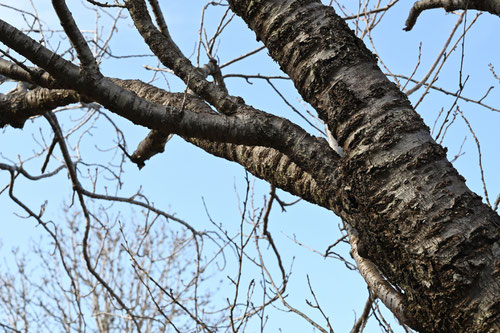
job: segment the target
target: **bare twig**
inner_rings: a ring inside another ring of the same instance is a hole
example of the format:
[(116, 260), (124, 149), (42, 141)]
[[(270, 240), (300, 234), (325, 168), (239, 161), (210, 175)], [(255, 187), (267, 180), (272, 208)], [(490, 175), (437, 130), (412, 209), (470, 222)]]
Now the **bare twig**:
[(422, 11), (437, 8), (442, 8), (449, 12), (462, 9), (463, 10), (476, 9), (474, 10), (486, 11), (494, 15), (500, 16), (500, 3), (496, 0), (421, 0), (416, 2), (415, 2), (406, 21), (404, 30), (408, 31), (412, 29)]

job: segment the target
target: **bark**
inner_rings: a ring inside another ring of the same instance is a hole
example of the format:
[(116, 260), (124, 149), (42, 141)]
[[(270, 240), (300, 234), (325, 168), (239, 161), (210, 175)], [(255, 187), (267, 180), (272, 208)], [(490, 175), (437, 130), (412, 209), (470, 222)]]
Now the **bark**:
[(199, 112), (177, 103), (167, 104), (155, 99), (163, 94), (136, 83), (120, 84), (109, 79), (82, 73), (74, 66), (0, 20), (0, 40), (46, 71), (15, 74), (42, 84), (52, 84), (76, 91), (87, 99), (101, 103), (111, 111), (140, 125), (168, 133), (176, 133), (213, 154), (238, 162), (253, 173), (284, 189), (332, 210), (358, 231), (358, 254), (373, 261), (392, 286), (403, 294), (403, 316), (398, 317), (414, 328), (423, 332), (496, 332), (499, 328), (500, 270), (499, 217), (465, 186), (464, 180), (446, 159), (445, 151), (433, 141), (426, 126), (412, 108), (406, 97), (378, 69), (375, 58), (331, 9), (311, 0), (230, 0), (231, 8), (244, 19), (266, 45), (270, 54), (292, 79), (303, 98), (313, 105), (345, 152), (340, 160), (325, 141), (310, 136), (298, 127), (282, 119), (251, 108), (219, 87), (208, 83), (176, 49), (168, 48), (168, 40), (151, 25), (140, 1), (129, 0), (128, 5), (137, 27), (150, 47), (163, 63), (173, 69), (199, 95), (214, 106), (220, 113), (211, 112), (205, 103), (206, 112)]
[[(334, 205), (328, 200), (329, 195), (323, 191), (311, 175), (305, 172), (288, 157), (275, 149), (259, 146), (248, 146), (217, 142), (190, 137), (184, 137), (185, 140), (197, 146), (211, 154), (240, 164), (251, 173), (277, 187), (325, 208), (332, 209)], [(60, 106), (64, 106), (82, 101), (82, 96), (72, 90), (49, 89), (39, 88), (43, 93), (36, 93), (36, 99), (30, 98), (34, 105), (19, 102), (28, 92), (11, 96), (0, 103), (0, 126), (10, 125), (21, 129), (29, 117), (42, 115), (46, 110), (50, 110)], [(171, 93), (137, 80), (130, 80), (110, 79), (117, 85), (135, 93), (139, 96), (153, 103), (200, 113), (213, 113), (214, 111), (202, 100), (192, 95), (183, 93)], [(152, 130), (131, 157), (136, 156), (140, 163), (145, 161), (144, 155), (152, 155), (156, 153), (164, 139), (169, 136), (168, 132), (157, 130)], [(30, 80), (26, 74), (19, 70), (17, 77), (21, 79)], [(57, 83), (53, 78), (49, 78), (44, 83)]]
[(70, 90), (56, 89), (37, 88), (33, 90), (14, 92), (6, 95), (0, 99), (0, 128), (9, 125), (15, 128), (22, 128), (26, 120), (33, 116), (42, 114), (46, 110), (50, 110), (60, 106), (63, 106), (80, 101), (80, 98), (76, 92)]
[[(273, 148), (287, 155), (296, 163), (322, 181), (328, 182), (339, 156), (329, 148), (326, 140), (314, 137), (298, 126), (286, 119), (275, 116), (246, 105), (242, 99), (229, 96), (225, 99), (232, 102), (231, 117), (218, 113), (202, 113), (152, 103), (125, 88), (118, 85), (108, 78), (83, 72), (76, 66), (51, 51), (0, 19), (0, 38), (2, 42), (45, 70), (56, 80), (69, 89), (73, 89), (85, 97), (101, 104), (109, 110), (131, 121), (136, 124), (188, 137), (194, 137), (211, 141), (250, 145), (258, 145)], [(318, 168), (318, 160), (330, 160), (324, 168)], [(220, 110), (226, 110), (228, 103), (220, 102)]]
[[(318, 205), (328, 209), (333, 209), (333, 203), (327, 199), (331, 196), (323, 191), (324, 187), (318, 186), (317, 182), (312, 175), (306, 172), (293, 162), (289, 157), (275, 149), (261, 146), (249, 146), (217, 142), (190, 137), (184, 137), (185, 140), (201, 148), (211, 154), (240, 164), (251, 173), (277, 187)], [(134, 92), (139, 96), (157, 104), (168, 105), (179, 108), (184, 108), (203, 113), (214, 113), (212, 109), (200, 99), (190, 94), (181, 94), (170, 93), (158, 88), (136, 80), (114, 80), (117, 84)], [(154, 135), (160, 136), (160, 140), (168, 134), (160, 131), (152, 131), (145, 140)]]
[(447, 160), (445, 150), (433, 141), (428, 129), (402, 92), (386, 78), (377, 66), (376, 59), (331, 8), (311, 0), (282, 1), (246, 0), (229, 0), (230, 6), (248, 25), (265, 44), (270, 54), (291, 78), (303, 98), (314, 106), (346, 153), (335, 172), (334, 182), (326, 193), (335, 192), (335, 212), (359, 231), (361, 254), (374, 262), (390, 283), (404, 294), (408, 325), (422, 332), (495, 332), (500, 330), (500, 271), (499, 216), (481, 202), (481, 198), (467, 188), (463, 179)]

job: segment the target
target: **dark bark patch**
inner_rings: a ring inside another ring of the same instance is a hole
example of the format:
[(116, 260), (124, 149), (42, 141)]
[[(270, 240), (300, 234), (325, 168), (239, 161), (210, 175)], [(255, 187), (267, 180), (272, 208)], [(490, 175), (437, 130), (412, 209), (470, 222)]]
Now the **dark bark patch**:
[(406, 170), (413, 170), (421, 168), (430, 164), (435, 161), (438, 161), (446, 158), (446, 154), (440, 145), (433, 143), (429, 142), (424, 145), (418, 147), (419, 154), (415, 155), (412, 161), (406, 164)]
[(350, 120), (349, 119), (353, 110), (358, 110), (365, 106), (364, 102), (356, 96), (355, 92), (349, 89), (349, 87), (342, 81), (337, 81), (331, 88), (329, 92), (329, 98), (331, 103), (334, 107), (330, 111), (334, 116), (330, 118), (335, 120), (340, 123)]

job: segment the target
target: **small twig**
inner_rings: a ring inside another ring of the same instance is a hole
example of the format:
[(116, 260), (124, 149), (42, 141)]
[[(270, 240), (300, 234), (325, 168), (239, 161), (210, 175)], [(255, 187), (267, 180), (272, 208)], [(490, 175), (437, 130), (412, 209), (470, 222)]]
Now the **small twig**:
[(277, 196), (276, 195), (276, 189), (274, 185), (271, 185), (270, 195), (263, 218), (264, 225), (263, 228), (263, 233), (266, 237), (274, 252), (277, 259), (278, 263), (282, 276), (283, 284), (281, 292), (284, 293), (286, 288), (287, 280), (286, 273), (282, 263), (281, 257), (275, 244), (271, 234), (268, 229), (269, 220), (269, 216), (272, 208), (272, 204), (274, 200)]
[(46, 158), (42, 166), (41, 171), (42, 174), (45, 173), (46, 168), (48, 164), (53, 151), (57, 143), (57, 141), (56, 137), (54, 137), (50, 146), (48, 150)]
[(410, 95), (419, 89), (422, 85), (426, 83), (428, 79), (433, 72), (436, 67), (445, 53), (455, 33), (462, 22), (464, 16), (466, 12), (465, 11), (460, 14), (458, 19), (455, 25), (450, 33), (448, 38), (442, 48), (431, 67), (429, 69), (426, 75), (414, 86), (406, 91), (404, 92), (408, 95)]
[(232, 64), (250, 56), (257, 53), (266, 48), (264, 45), (256, 49), (240, 56), (221, 65), (220, 66), (221, 69)]
[[(344, 20), (347, 20), (358, 19), (363, 16), (367, 16), (373, 14), (381, 12), (386, 11), (389, 9), (399, 1), (400, 0), (393, 0), (393, 1), (386, 5), (386, 6), (363, 12), (357, 14), (343, 17)], [(368, 0), (367, 3), (369, 2)], [(330, 5), (331, 7), (331, 2)]]
[(264, 263), (261, 251), (259, 245), (258, 238), (255, 238), (255, 242), (258, 256), (259, 257), (260, 265), (264, 271), (267, 277), (277, 296), (281, 301), (283, 305), (291, 311), (297, 314), (308, 322), (317, 329), (323, 333), (331, 333), (326, 330), (304, 313), (297, 309), (291, 306), (285, 299), (285, 298), (281, 292), (280, 294), (280, 290), (276, 285), (270, 273)]
[(341, 242), (346, 240), (348, 237), (348, 235), (346, 234), (340, 238), (328, 247), (325, 252), (324, 257), (328, 257), (331, 253), (330, 250), (332, 249)]
[(486, 184), (483, 167), (482, 164), (482, 157), (480, 143), (474, 131), (473, 130), (471, 125), (463, 113), (457, 105), (457, 111), (458, 111), (468, 127), (476, 143), (477, 148), (478, 152), (478, 158), (479, 166), (483, 188), (484, 193), (486, 202), (491, 209), (493, 207), (490, 202), (487, 189)]
[(113, 8), (125, 8), (125, 5), (117, 4), (113, 4), (103, 3), (93, 0), (85, 0), (88, 2), (95, 5), (100, 7)]
[(266, 79), (267, 82), (280, 97), (285, 103), (287, 105), (297, 114), (312, 127), (314, 128), (323, 135), (326, 136), (326, 133), (322, 130), (316, 126), (299, 111), (290, 103), (288, 101), (281, 93), (271, 81), (270, 79)]
[(369, 295), (364, 307), (362, 314), (358, 320), (357, 320), (350, 333), (361, 333), (363, 330), (367, 322), (372, 308), (372, 304), (374, 300), (369, 290)]
[(328, 327), (331, 333), (335, 332), (334, 331), (329, 319), (328, 315), (327, 317), (326, 315), (321, 307), (314, 291), (311, 284), (309, 275), (307, 274), (306, 276), (309, 289), (314, 299), (315, 304), (313, 304), (309, 301), (306, 298), (306, 303), (313, 308), (318, 310), (326, 321)]
[(499, 194), (496, 199), (494, 204), (493, 209), (495, 212), (498, 208), (500, 203), (500, 194)]
[[(440, 87), (435, 86), (434, 84), (424, 83), (424, 86), (429, 87), (434, 90), (438, 91), (446, 95), (457, 97), (461, 100), (468, 102), (477, 104), (485, 108), (495, 112), (500, 112), (500, 109), (498, 109), (486, 104), (479, 100), (475, 100), (470, 98), (459, 95), (455, 92), (451, 92)], [(398, 74), (395, 74), (396, 77), (399, 77), (408, 80), (412, 82), (417, 83), (418, 81), (413, 79), (410, 77)]]

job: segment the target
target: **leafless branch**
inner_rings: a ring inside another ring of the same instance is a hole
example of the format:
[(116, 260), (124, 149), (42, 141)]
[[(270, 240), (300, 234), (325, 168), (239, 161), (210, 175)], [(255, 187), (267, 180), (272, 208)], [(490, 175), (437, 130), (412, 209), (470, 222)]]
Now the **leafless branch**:
[(473, 9), (482, 11), (486, 11), (494, 15), (500, 16), (500, 3), (496, 0), (421, 0), (414, 3), (412, 8), (406, 21), (404, 30), (408, 31), (412, 29), (422, 11), (430, 9), (442, 8), (449, 12), (457, 10), (466, 10)]

